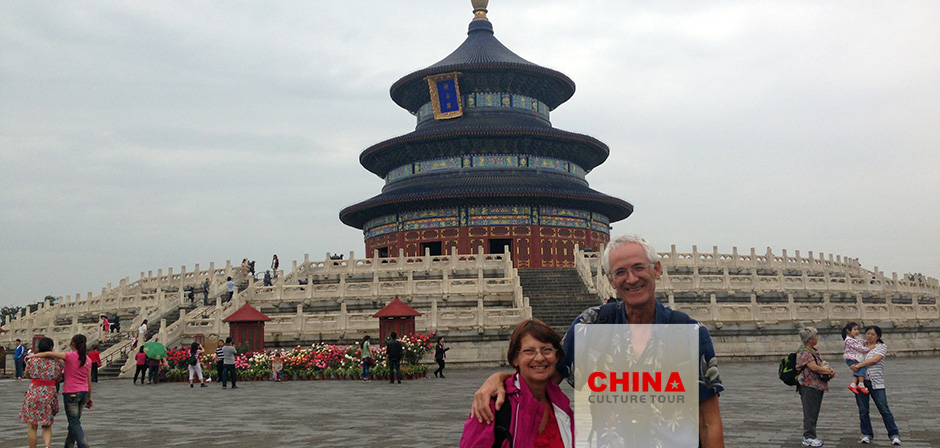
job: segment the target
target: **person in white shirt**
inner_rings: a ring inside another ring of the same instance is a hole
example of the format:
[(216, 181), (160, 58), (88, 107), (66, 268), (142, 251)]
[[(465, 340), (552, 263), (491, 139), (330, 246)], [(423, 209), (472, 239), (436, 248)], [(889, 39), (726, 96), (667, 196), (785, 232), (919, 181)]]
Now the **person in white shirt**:
[(148, 329), (147, 325), (148, 321), (148, 320), (145, 319), (139, 328), (138, 335), (138, 343), (142, 344), (146, 341), (146, 337)]

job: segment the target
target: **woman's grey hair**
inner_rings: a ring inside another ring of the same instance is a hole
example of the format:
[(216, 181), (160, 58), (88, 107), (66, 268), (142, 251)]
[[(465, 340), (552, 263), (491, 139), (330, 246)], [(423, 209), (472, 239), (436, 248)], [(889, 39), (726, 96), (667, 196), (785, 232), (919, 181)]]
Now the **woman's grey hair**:
[(801, 328), (800, 333), (801, 343), (805, 344), (812, 338), (818, 334), (818, 330), (814, 327), (809, 326)]
[(602, 256), (602, 267), (605, 274), (610, 275), (610, 265), (609, 256), (612, 250), (626, 245), (632, 243), (636, 243), (641, 245), (646, 253), (650, 263), (654, 264), (659, 261), (659, 257), (655, 249), (647, 240), (640, 236), (635, 234), (620, 235), (616, 237), (608, 243)]

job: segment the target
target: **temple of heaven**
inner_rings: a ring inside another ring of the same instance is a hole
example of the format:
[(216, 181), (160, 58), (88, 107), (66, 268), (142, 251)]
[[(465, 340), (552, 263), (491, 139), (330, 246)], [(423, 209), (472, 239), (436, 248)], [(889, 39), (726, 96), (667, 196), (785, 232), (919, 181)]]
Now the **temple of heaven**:
[(394, 102), (417, 117), (415, 131), (376, 144), (361, 152), (360, 164), (386, 181), (381, 194), (345, 208), (339, 213), (342, 223), (363, 230), (367, 255), (395, 256), (443, 255), (455, 250), (462, 254), (477, 252), (480, 246), (487, 253), (503, 253), (507, 247), (517, 269), (573, 266), (575, 245), (595, 249), (609, 241), (610, 223), (627, 218), (633, 212), (633, 205), (589, 188), (585, 175), (606, 160), (610, 151), (604, 143), (589, 136), (555, 129), (550, 122), (549, 113), (574, 95), (575, 83), (562, 73), (532, 63), (516, 55), (495, 38), (492, 25), (486, 16), (487, 1), (473, 0), (474, 17), (469, 26), (468, 37), (453, 53), (431, 66), (406, 75), (393, 84), (389, 92)]

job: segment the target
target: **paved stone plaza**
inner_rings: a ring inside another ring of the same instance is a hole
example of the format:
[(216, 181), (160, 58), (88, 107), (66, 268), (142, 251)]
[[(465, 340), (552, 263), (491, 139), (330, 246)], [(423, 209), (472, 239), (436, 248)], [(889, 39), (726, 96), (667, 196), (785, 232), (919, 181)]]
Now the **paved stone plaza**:
[[(167, 383), (154, 386), (133, 386), (129, 380), (105, 380), (96, 385), (94, 408), (82, 416), (89, 442), (96, 447), (456, 447), (468, 412), (472, 393), (492, 369), (448, 369), (448, 379), (432, 378), (408, 381), (393, 385), (386, 382), (336, 381), (293, 382), (242, 382), (238, 390), (222, 390), (217, 383), (206, 389), (191, 389), (185, 383)], [(801, 419), (799, 396), (776, 379), (776, 362), (733, 363), (722, 363), (722, 378), (728, 391), (720, 397), (726, 438), (728, 447), (800, 447)], [(927, 358), (891, 358), (887, 361), (888, 399), (900, 428), (904, 447), (940, 447), (940, 394), (934, 374), (940, 370), (937, 357)], [(844, 388), (846, 368), (836, 370), (841, 377), (833, 381), (833, 389), (825, 397), (817, 431), (828, 447), (858, 447), (857, 411), (851, 393)], [(26, 427), (16, 419), (27, 381), (0, 380), (0, 448), (26, 448)], [(877, 411), (873, 407), (874, 447), (889, 445)], [(53, 428), (55, 446), (63, 446), (67, 424), (64, 414), (59, 415)]]

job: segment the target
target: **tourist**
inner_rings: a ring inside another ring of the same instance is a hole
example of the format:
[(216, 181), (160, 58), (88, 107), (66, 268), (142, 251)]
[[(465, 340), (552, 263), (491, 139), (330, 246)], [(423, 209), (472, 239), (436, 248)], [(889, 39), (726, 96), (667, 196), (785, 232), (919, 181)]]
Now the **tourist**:
[(97, 344), (93, 346), (91, 351), (87, 355), (91, 361), (91, 382), (98, 382), (98, 370), (101, 365), (101, 361), (99, 347)]
[(135, 355), (136, 370), (134, 375), (133, 384), (137, 383), (138, 374), (140, 377), (141, 385), (143, 385), (146, 378), (147, 364), (147, 357), (145, 353), (142, 344)]
[(148, 384), (156, 384), (160, 381), (159, 375), (159, 371), (161, 363), (159, 359), (148, 357), (147, 356), (148, 376)]
[(243, 258), (240, 269), (241, 269), (242, 276), (243, 280), (247, 282), (249, 278), (249, 274), (250, 268), (247, 258)]
[[(518, 448), (538, 447), (563, 447), (570, 448), (574, 446), (574, 420), (568, 397), (561, 390), (554, 380), (557, 365), (563, 357), (561, 338), (553, 329), (540, 320), (532, 319), (521, 322), (515, 328), (510, 339), (507, 359), (516, 372), (504, 381), (509, 406), (503, 412), (509, 411), (508, 438), (503, 432), (502, 436), (511, 441), (511, 446)], [(496, 444), (497, 424), (483, 424), (471, 414), (467, 419), (459, 447), (466, 448), (501, 446)], [(489, 405), (491, 412), (498, 415), (495, 400), (491, 399)]]
[(280, 382), (283, 376), (283, 357), (278, 355), (273, 355), (272, 362), (272, 380)]
[(224, 371), (224, 357), (223, 352), (224, 342), (221, 338), (217, 341), (216, 354), (216, 381), (221, 383), (222, 376)]
[(236, 380), (237, 378), (235, 366), (235, 359), (237, 354), (237, 350), (233, 345), (233, 338), (229, 337), (225, 339), (225, 344), (222, 349), (223, 361), (223, 372), (221, 376), (222, 384), (222, 388), (226, 390), (227, 380), (230, 380), (232, 384), (232, 389), (238, 388), (236, 385)]
[(368, 381), (369, 379), (371, 366), (374, 364), (374, 358), (371, 351), (370, 335), (365, 335), (361, 346), (362, 372), (362, 381)]
[(801, 397), (803, 416), (803, 428), (802, 445), (817, 447), (823, 445), (823, 441), (817, 437), (816, 428), (817, 421), (820, 410), (824, 392), (828, 390), (828, 381), (835, 376), (835, 371), (823, 363), (822, 359), (816, 347), (818, 343), (818, 330), (813, 327), (803, 327), (800, 331), (800, 337), (803, 345), (797, 352), (796, 367), (799, 372), (797, 390)]
[(397, 380), (400, 385), (401, 382), (402, 374), (400, 365), (401, 363), (403, 351), (403, 347), (397, 336), (397, 332), (391, 332), (389, 336), (389, 340), (386, 344), (386, 359), (389, 370), (390, 383), (394, 383), (397, 375)]
[(189, 382), (192, 389), (193, 386), (194, 374), (197, 375), (202, 387), (207, 387), (206, 385), (201, 366), (200, 357), (204, 350), (201, 344), (197, 342), (193, 342), (190, 350), (189, 373)]
[(209, 304), (208, 300), (210, 289), (211, 284), (209, 278), (206, 278), (206, 279), (203, 284), (204, 302), (204, 306), (208, 306)]
[(111, 332), (119, 334), (120, 332), (120, 317), (116, 314), (112, 315), (114, 316), (110, 319)]
[(263, 280), (263, 286), (272, 286), (272, 282), (271, 271), (267, 270), (264, 275)]
[(870, 443), (874, 436), (869, 413), (870, 406), (869, 397), (873, 400), (881, 416), (889, 437), (894, 445), (901, 445), (899, 431), (887, 402), (884, 377), (884, 359), (887, 354), (887, 347), (882, 340), (882, 329), (877, 326), (871, 326), (866, 329), (866, 345), (869, 350), (864, 360), (851, 366), (852, 371), (857, 371), (867, 367), (865, 385), (870, 391), (869, 395), (862, 394), (856, 395), (856, 401), (859, 411), (860, 426), (862, 437), (860, 442), (864, 444)]
[(234, 294), (234, 292), (235, 284), (232, 278), (231, 276), (227, 277), (227, 283), (226, 281), (228, 295), (227, 299), (232, 301)]
[[(30, 448), (37, 448), (37, 428), (42, 426), (42, 436), (45, 447), (50, 447), (52, 435), (51, 428), (54, 416), (58, 413), (59, 407), (55, 387), (64, 370), (64, 363), (58, 359), (37, 357), (30, 360), (27, 367), (27, 371), (31, 379), (31, 387), (27, 390), (18, 419), (28, 425), (28, 443)], [(48, 352), (52, 350), (54, 342), (51, 338), (42, 337), (36, 346), (39, 353)]]
[(90, 409), (93, 405), (90, 372), (91, 363), (87, 355), (86, 338), (82, 333), (72, 337), (70, 344), (71, 352), (64, 353), (48, 351), (32, 354), (30, 358), (36, 358), (49, 357), (64, 360), (64, 386), (63, 390), (65, 410), (68, 423), (68, 432), (65, 442), (65, 447), (70, 447), (76, 444), (80, 448), (86, 448), (90, 445), (86, 442), (81, 422), (82, 408)]
[[(684, 314), (664, 306), (655, 299), (655, 282), (662, 274), (662, 267), (655, 249), (642, 237), (635, 235), (622, 235), (611, 240), (602, 256), (602, 262), (608, 281), (619, 297), (620, 301), (588, 309), (576, 318), (566, 334), (563, 344), (565, 355), (557, 367), (561, 378), (567, 378), (572, 385), (574, 376), (570, 374), (574, 357), (574, 329), (576, 324), (597, 324), (600, 311), (611, 313), (605, 323), (618, 324), (634, 324), (699, 323)], [(724, 446), (724, 441), (718, 395), (724, 389), (719, 375), (714, 347), (708, 330), (702, 325), (697, 325), (699, 336), (699, 358), (709, 369), (699, 369), (699, 435), (701, 447), (708, 448)], [(504, 401), (505, 393), (504, 382), (513, 374), (495, 373), (476, 391), (471, 414), (480, 421), (492, 422), (494, 417), (490, 404), (491, 397), (497, 397), (496, 408), (500, 408)]]
[(271, 268), (273, 272), (273, 276), (276, 278), (278, 276), (279, 262), (278, 256), (274, 253), (272, 260)]
[(434, 371), (435, 377), (445, 378), (443, 372), (445, 365), (445, 352), (451, 348), (444, 346), (443, 342), (444, 338), (443, 336), (439, 336), (437, 342), (435, 346), (435, 360), (440, 368)]
[(146, 338), (148, 330), (148, 320), (144, 319), (138, 330), (138, 343), (142, 346), (146, 342)]
[[(865, 340), (860, 337), (859, 325), (854, 322), (849, 322), (842, 328), (842, 337), (844, 340), (844, 348), (843, 359), (849, 367), (864, 359), (865, 355), (869, 350), (865, 344)], [(864, 379), (867, 369), (863, 367), (853, 374), (850, 378), (849, 390), (856, 394), (861, 393), (868, 394), (869, 392), (864, 383)]]
[(24, 372), (26, 352), (26, 348), (22, 345), (22, 341), (19, 339), (15, 339), (16, 346), (14, 354), (15, 374), (15, 379), (19, 380), (23, 378)]
[(110, 323), (106, 315), (100, 315), (100, 326), (101, 330), (100, 335), (100, 342), (106, 344), (108, 341), (107, 336), (110, 331)]

